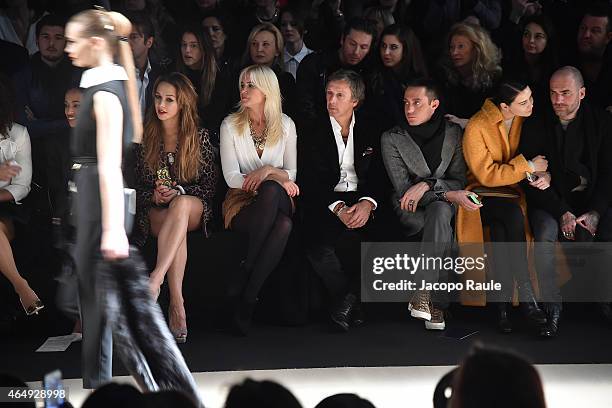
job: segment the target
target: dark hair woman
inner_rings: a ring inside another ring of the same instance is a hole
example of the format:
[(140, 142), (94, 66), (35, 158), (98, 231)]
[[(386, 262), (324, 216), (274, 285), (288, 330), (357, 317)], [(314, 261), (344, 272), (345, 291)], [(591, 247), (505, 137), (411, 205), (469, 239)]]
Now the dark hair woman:
[[(456, 231), (458, 241), (465, 243), (483, 242), (483, 225), (489, 226), (491, 241), (507, 243), (503, 256), (497, 250), (493, 255), (491, 270), (502, 287), (498, 297), (490, 299), (498, 303), (499, 330), (508, 334), (512, 329), (509, 319), (509, 311), (516, 281), (522, 308), (528, 319), (537, 324), (546, 323), (545, 316), (536, 302), (529, 274), (526, 242), (529, 238), (529, 227), (525, 217), (526, 211), (525, 199), (518, 183), (526, 178), (528, 173), (535, 172), (543, 177), (547, 169), (547, 160), (539, 155), (530, 160), (517, 152), (523, 121), (532, 114), (533, 102), (530, 88), (524, 84), (512, 81), (502, 81), (492, 99), (487, 99), (480, 110), (468, 122), (463, 137), (463, 152), (469, 170), (467, 190), (476, 191), (483, 197), (483, 206), (477, 211), (467, 211), (460, 206), (458, 210)], [(498, 194), (500, 187), (505, 187), (503, 197)], [(548, 188), (542, 184), (541, 189)]]
[(160, 76), (154, 84), (154, 110), (150, 111), (145, 126), (142, 146), (136, 166), (138, 197), (137, 201), (138, 209), (139, 243), (143, 244), (149, 234), (157, 235), (157, 263), (150, 277), (151, 294), (156, 298), (167, 273), (170, 295), (169, 326), (177, 342), (185, 342), (187, 335), (186, 315), (183, 303), (182, 286), (187, 257), (186, 233), (200, 228), (206, 234), (212, 215), (212, 205), (217, 177), (212, 146), (206, 129), (198, 129), (197, 96), (189, 79), (179, 72)]
[(403, 96), (406, 83), (413, 79), (427, 77), (427, 70), (419, 42), (410, 28), (397, 24), (386, 27), (382, 32), (379, 47), (379, 64), (368, 82), (368, 97), (365, 102), (364, 108), (375, 120), (380, 126), (381, 132), (389, 129), (405, 120)]
[[(533, 91), (536, 110), (550, 104), (548, 92), (548, 81), (553, 72), (559, 67), (557, 36), (552, 22), (544, 15), (527, 17), (522, 23), (521, 38), (520, 46), (513, 52), (509, 52), (503, 63), (505, 76), (519, 80), (528, 84)], [(518, 47), (518, 37), (515, 43)]]

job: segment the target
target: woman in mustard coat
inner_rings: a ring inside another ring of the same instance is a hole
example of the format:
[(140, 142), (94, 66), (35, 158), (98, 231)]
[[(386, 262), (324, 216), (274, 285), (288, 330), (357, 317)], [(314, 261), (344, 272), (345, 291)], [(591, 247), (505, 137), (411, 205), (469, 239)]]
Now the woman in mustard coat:
[[(529, 160), (521, 154), (517, 154), (522, 124), (525, 118), (531, 115), (533, 104), (530, 88), (523, 84), (504, 80), (493, 98), (486, 100), (481, 109), (471, 118), (466, 127), (463, 140), (463, 150), (468, 169), (468, 190), (479, 190), (483, 206), (477, 211), (468, 212), (459, 207), (457, 218), (457, 238), (460, 243), (476, 243), (483, 242), (483, 225), (489, 226), (491, 241), (513, 243), (493, 257), (492, 269), (495, 273), (496, 282), (500, 282), (502, 286), (501, 294), (493, 300), (498, 304), (499, 329), (507, 334), (513, 330), (508, 317), (515, 281), (516, 281), (523, 310), (530, 321), (539, 324), (546, 323), (545, 315), (538, 307), (534, 294), (528, 271), (526, 238), (529, 230), (526, 215), (525, 199), (518, 183), (526, 178), (528, 172), (541, 176), (532, 186), (545, 189), (550, 179), (546, 174), (547, 162), (544, 157), (538, 156)], [(500, 192), (500, 187), (504, 187), (505, 197), (491, 196), (494, 192)]]

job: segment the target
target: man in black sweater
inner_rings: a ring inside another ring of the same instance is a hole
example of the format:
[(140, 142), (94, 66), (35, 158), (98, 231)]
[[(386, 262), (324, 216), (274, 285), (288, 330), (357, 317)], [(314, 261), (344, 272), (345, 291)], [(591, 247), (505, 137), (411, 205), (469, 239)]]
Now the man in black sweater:
[(330, 74), (340, 69), (349, 69), (363, 75), (365, 70), (370, 50), (376, 39), (376, 31), (373, 21), (357, 18), (349, 21), (345, 27), (341, 41), (341, 47), (337, 50), (313, 53), (305, 57), (299, 65), (296, 82), (298, 97), (300, 103), (297, 120), (298, 126), (309, 123), (318, 117), (326, 115), (326, 108), (325, 93), (327, 81)]
[[(608, 242), (612, 240), (612, 139), (612, 116), (585, 100), (586, 91), (581, 73), (575, 67), (567, 66), (556, 71), (550, 79), (550, 96), (554, 113), (527, 120), (523, 126), (520, 149), (524, 155), (535, 154), (543, 155), (548, 159), (549, 187), (543, 190), (525, 185), (530, 221), (536, 242), (553, 243), (558, 240), (567, 241), (590, 242), (594, 240)], [(556, 281), (556, 266), (553, 244), (543, 244), (536, 254), (536, 266), (540, 280), (541, 297), (547, 302), (548, 324), (542, 327), (540, 335), (551, 338), (557, 334), (561, 310), (561, 299), (560, 288)]]

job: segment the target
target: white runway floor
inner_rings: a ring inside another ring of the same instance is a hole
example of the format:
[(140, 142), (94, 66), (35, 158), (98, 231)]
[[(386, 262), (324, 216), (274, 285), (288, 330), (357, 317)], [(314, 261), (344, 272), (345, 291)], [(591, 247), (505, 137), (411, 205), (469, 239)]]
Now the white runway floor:
[[(300, 401), (304, 408), (312, 408), (325, 397), (337, 393), (356, 393), (369, 400), (378, 408), (432, 408), (432, 395), (438, 380), (453, 367), (447, 366), (417, 367), (342, 368), (270, 370), (199, 373), (194, 374), (207, 408), (222, 408), (230, 385), (247, 377), (260, 380), (269, 379), (277, 381), (288, 387)], [(543, 379), (548, 408), (612, 408), (612, 364), (582, 364), (580, 365), (544, 365), (536, 366)], [(70, 394), (70, 400), (75, 407), (80, 407), (89, 392), (82, 389), (81, 379), (66, 379), (65, 384)], [(130, 377), (116, 377), (117, 382), (131, 382)], [(40, 386), (39, 382), (30, 385)]]

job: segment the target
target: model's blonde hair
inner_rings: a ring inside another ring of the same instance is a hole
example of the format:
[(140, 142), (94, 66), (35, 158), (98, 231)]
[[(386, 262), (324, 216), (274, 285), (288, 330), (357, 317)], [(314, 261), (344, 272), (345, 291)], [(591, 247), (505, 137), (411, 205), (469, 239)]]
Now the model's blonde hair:
[[(199, 121), (197, 105), (197, 94), (190, 80), (183, 73), (173, 72), (160, 76), (156, 81), (153, 88), (154, 95), (161, 83), (166, 83), (174, 87), (176, 91), (176, 101), (178, 108), (178, 130), (176, 169), (176, 176), (179, 182), (184, 183), (192, 182), (198, 178), (201, 165), (201, 148), (198, 125)], [(164, 129), (161, 120), (157, 117), (156, 109), (152, 108), (148, 110), (144, 132), (143, 145), (144, 159), (147, 166), (154, 172), (158, 169), (160, 157), (160, 146), (162, 146)]]
[(92, 9), (78, 13), (70, 19), (70, 22), (78, 23), (82, 25), (82, 36), (87, 37), (99, 37), (104, 39), (108, 44), (113, 55), (118, 54), (119, 61), (127, 73), (128, 79), (125, 84), (128, 105), (131, 113), (133, 130), (133, 142), (138, 143), (142, 142), (143, 127), (140, 110), (136, 84), (136, 77), (134, 61), (131, 49), (127, 40), (132, 30), (132, 26), (129, 20), (124, 16), (117, 12), (111, 12), (100, 9)]
[(271, 66), (277, 69), (284, 70), (284, 40), (281, 32), (276, 26), (270, 23), (263, 23), (254, 27), (251, 31), (247, 41), (247, 45), (243, 57), (243, 65), (249, 65), (254, 63), (250, 55), (250, 47), (256, 35), (262, 32), (270, 32), (276, 40), (274, 41), (278, 54), (274, 59)]
[[(282, 114), (282, 103), (278, 80), (273, 70), (266, 66), (252, 65), (243, 69), (240, 74), (238, 86), (243, 83), (246, 75), (249, 74), (251, 81), (257, 89), (264, 93), (265, 97), (264, 113), (267, 131), (267, 145), (273, 145), (281, 139), (283, 135)], [(229, 116), (230, 123), (237, 129), (239, 134), (249, 134), (249, 127), (248, 123), (249, 119), (247, 109), (240, 103), (238, 111)]]
[[(491, 39), (489, 33), (481, 27), (476, 25), (465, 23), (457, 23), (451, 27), (447, 41), (448, 47), (453, 37), (459, 35), (468, 38), (472, 43), (475, 56), (472, 62), (472, 77), (469, 86), (475, 90), (488, 88), (492, 87), (497, 79), (501, 77), (502, 69), (500, 65), (501, 57), (501, 52)], [(443, 63), (444, 68), (448, 82), (455, 85), (461, 82), (459, 74), (452, 64), (449, 53), (447, 50)]]

